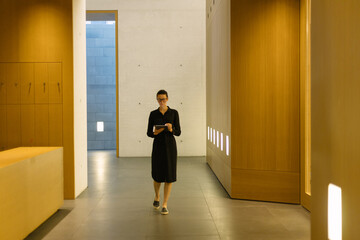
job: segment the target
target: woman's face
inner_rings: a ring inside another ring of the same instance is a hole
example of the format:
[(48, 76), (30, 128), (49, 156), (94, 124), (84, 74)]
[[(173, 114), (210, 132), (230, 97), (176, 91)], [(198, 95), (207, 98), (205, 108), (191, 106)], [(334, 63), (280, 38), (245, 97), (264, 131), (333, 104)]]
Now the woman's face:
[(157, 95), (157, 100), (159, 104), (160, 107), (165, 107), (167, 105), (168, 97), (167, 99), (166, 94), (161, 94)]

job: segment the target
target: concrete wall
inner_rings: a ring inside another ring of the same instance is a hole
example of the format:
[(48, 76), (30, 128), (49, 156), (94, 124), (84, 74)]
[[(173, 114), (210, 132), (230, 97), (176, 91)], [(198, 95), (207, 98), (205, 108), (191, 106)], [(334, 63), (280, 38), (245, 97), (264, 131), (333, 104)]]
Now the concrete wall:
[(311, 12), (311, 41), (312, 57), (311, 62), (312, 100), (312, 178), (311, 191), (312, 211), (311, 218), (312, 239), (328, 239), (327, 232), (327, 206), (328, 184), (332, 183), (342, 188), (342, 240), (359, 239), (360, 203), (360, 124), (360, 80), (360, 50), (359, 46), (360, 38), (359, 24), (360, 20), (360, 1), (356, 0), (341, 1), (333, 0), (313, 0)]
[(145, 1), (141, 0), (109, 0), (105, 1), (87, 0), (87, 10), (118, 10), (119, 82), (119, 156), (151, 156), (152, 140), (146, 136), (147, 123), (150, 112), (158, 107), (155, 96), (156, 92), (160, 89), (166, 89), (169, 94), (169, 106), (179, 111), (182, 134), (177, 140), (178, 146), (178, 152), (180, 156), (198, 156), (205, 155), (206, 133), (205, 118), (206, 114), (205, 81), (205, 1), (201, 0), (166, 0), (162, 1), (152, 0)]
[(86, 41), (86, 30), (85, 26), (86, 18), (86, 0), (73, 0), (72, 4), (73, 10), (73, 50), (74, 72), (73, 71), (74, 81), (73, 85), (74, 89), (74, 98), (73, 102), (74, 108), (74, 165), (75, 168), (74, 173), (75, 182), (74, 197), (76, 197), (81, 194), (81, 192), (85, 190), (88, 185), (87, 172), (87, 120), (86, 78), (86, 45), (84, 44)]
[[(88, 119), (88, 150), (103, 149), (116, 149), (116, 87), (115, 48), (115, 24), (106, 24), (106, 21), (92, 21), (88, 24), (86, 24), (87, 45), (87, 95), (88, 109), (87, 113)], [(104, 132), (97, 132), (97, 127), (96, 125), (98, 121), (104, 121)]]

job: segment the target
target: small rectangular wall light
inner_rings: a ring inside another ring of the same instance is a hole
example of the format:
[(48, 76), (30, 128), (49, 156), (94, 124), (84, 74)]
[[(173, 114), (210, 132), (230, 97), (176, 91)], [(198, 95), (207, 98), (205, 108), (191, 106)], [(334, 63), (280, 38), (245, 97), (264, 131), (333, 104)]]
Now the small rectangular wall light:
[(221, 150), (222, 152), (223, 150), (223, 133), (221, 133), (221, 139), (220, 137), (221, 143), (220, 142)]
[(216, 144), (216, 140), (215, 129), (213, 129), (213, 144), (215, 145)]
[(210, 140), (212, 143), (212, 128), (210, 128)]
[(104, 132), (104, 122), (100, 121), (102, 122), (97, 122), (97, 132)]
[(328, 236), (329, 240), (341, 240), (342, 238), (342, 193), (341, 188), (333, 184), (329, 184), (328, 189)]
[(226, 136), (226, 155), (229, 156), (229, 136)]
[(210, 138), (210, 127), (208, 125), (208, 141)]
[(219, 149), (219, 131), (217, 131), (217, 146)]

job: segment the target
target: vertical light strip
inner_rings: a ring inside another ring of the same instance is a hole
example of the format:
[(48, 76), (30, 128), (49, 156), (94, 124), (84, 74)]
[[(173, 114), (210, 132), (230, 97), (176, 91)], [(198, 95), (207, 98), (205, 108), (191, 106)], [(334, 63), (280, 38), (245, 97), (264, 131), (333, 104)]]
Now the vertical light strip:
[(210, 127), (208, 125), (208, 141), (210, 138)]
[(229, 156), (229, 136), (226, 136), (226, 155)]
[(220, 145), (221, 147), (221, 151), (223, 151), (223, 133), (221, 133), (221, 139), (220, 137), (221, 141)]
[(210, 128), (210, 140), (212, 143), (212, 128)]
[(342, 195), (341, 188), (333, 184), (329, 184), (328, 189), (328, 236), (329, 240), (341, 240), (342, 238)]
[(219, 149), (219, 131), (217, 131), (217, 146)]
[(213, 144), (215, 145), (216, 142), (215, 129), (213, 129)]

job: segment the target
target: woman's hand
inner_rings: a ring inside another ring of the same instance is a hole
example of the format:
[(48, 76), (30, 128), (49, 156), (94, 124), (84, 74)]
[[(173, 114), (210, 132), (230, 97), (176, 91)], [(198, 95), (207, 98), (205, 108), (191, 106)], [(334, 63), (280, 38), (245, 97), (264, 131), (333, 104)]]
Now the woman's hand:
[(172, 126), (172, 125), (173, 124), (169, 123), (164, 124), (167, 126), (169, 131), (172, 132), (173, 131)]
[(158, 135), (159, 134), (163, 131), (164, 131), (164, 128), (160, 128), (162, 129), (156, 129), (155, 128), (154, 135)]

